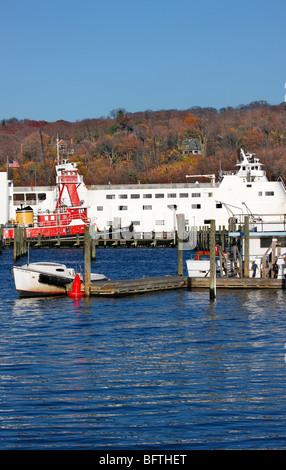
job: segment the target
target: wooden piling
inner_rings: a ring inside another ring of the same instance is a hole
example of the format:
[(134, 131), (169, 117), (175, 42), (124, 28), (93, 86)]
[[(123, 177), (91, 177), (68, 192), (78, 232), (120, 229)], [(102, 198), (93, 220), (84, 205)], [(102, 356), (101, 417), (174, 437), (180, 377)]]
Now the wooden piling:
[(244, 277), (249, 277), (249, 216), (245, 216), (244, 223)]
[(84, 238), (84, 286), (85, 296), (89, 297), (90, 296), (91, 276), (91, 243), (90, 238), (89, 227), (85, 227)]
[(18, 257), (18, 227), (15, 227), (14, 230), (14, 239), (13, 252), (13, 256), (14, 262), (17, 261)]
[(2, 254), (3, 244), (3, 226), (1, 226), (0, 229), (0, 254)]
[(95, 239), (91, 239), (91, 260), (94, 260), (92, 261), (96, 260), (96, 244)]
[(185, 223), (185, 219), (184, 214), (177, 214), (176, 216), (177, 220), (178, 238), (178, 276), (182, 276), (183, 274), (183, 243), (184, 235)]
[(211, 220), (210, 223), (210, 300), (214, 300), (216, 297), (216, 260), (215, 255), (216, 257), (215, 250), (215, 220)]

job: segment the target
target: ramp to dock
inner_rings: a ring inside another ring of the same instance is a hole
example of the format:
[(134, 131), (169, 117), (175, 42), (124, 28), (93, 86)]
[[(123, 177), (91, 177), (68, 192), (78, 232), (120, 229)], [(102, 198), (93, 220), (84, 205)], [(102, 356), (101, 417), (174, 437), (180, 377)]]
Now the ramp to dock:
[(145, 277), (137, 279), (124, 279), (120, 280), (98, 281), (91, 283), (90, 288), (90, 296), (109, 296), (132, 295), (143, 293), (183, 288), (187, 288), (187, 277), (167, 275), (166, 276), (152, 277)]

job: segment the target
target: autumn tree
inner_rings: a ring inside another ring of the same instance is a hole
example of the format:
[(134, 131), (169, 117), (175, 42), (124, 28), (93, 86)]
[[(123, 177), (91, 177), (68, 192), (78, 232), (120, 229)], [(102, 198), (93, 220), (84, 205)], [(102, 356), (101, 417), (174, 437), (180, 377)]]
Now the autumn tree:
[(195, 117), (193, 113), (189, 113), (187, 117), (185, 118), (184, 122), (186, 129), (186, 136), (196, 138), (198, 139), (201, 145), (202, 153), (203, 156), (206, 156), (207, 152), (207, 146), (209, 142), (209, 139), (212, 127), (212, 123), (211, 119), (214, 119), (213, 113), (206, 113), (205, 117)]
[(246, 150), (250, 151), (254, 151), (261, 147), (262, 142), (264, 137), (263, 133), (258, 131), (256, 128), (252, 128), (247, 130), (243, 138), (243, 145)]

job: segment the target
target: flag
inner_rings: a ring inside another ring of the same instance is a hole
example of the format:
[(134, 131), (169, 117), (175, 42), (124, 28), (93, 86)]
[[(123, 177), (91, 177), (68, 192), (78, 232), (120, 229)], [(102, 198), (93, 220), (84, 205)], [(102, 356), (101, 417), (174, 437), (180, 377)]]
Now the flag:
[(9, 160), (8, 166), (10, 167), (8, 168), (18, 168), (20, 167), (19, 163), (15, 160)]

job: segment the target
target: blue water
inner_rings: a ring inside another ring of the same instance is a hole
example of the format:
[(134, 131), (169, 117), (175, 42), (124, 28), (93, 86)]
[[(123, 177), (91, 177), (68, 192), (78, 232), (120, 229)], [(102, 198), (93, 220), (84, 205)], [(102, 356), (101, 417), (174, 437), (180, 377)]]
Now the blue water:
[[(51, 299), (18, 299), (9, 270), (13, 264), (13, 252), (5, 249), (1, 256), (0, 355), (0, 449), (73, 449), (138, 450), (275, 449), (286, 449), (286, 373), (285, 352), (286, 332), (284, 291), (242, 290), (218, 290), (216, 302), (209, 301), (209, 292), (180, 290), (119, 298), (95, 298), (75, 300), (65, 296)], [(97, 249), (97, 260), (92, 266), (93, 272), (101, 272), (112, 278), (136, 277), (177, 273), (177, 249), (159, 248), (135, 249)], [(37, 250), (30, 251), (30, 261), (49, 260), (81, 264), (83, 260), (83, 250)], [(17, 264), (25, 263), (27, 258), (22, 258)]]

